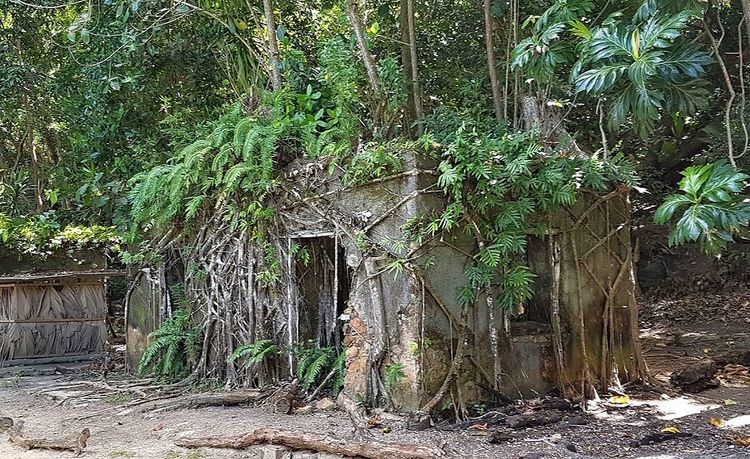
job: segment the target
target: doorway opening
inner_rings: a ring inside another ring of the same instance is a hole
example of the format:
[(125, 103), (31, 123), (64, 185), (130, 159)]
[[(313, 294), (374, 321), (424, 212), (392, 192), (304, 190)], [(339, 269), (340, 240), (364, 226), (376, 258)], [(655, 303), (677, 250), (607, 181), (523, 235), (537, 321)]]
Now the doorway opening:
[(342, 321), (338, 320), (348, 305), (352, 274), (346, 264), (345, 252), (334, 233), (318, 234), (289, 238), (291, 251), (294, 256), (293, 267), (296, 277), (296, 293), (298, 305), (298, 331), (297, 342), (302, 343), (311, 343), (320, 348), (332, 347), (340, 351), (342, 347), (343, 333)]

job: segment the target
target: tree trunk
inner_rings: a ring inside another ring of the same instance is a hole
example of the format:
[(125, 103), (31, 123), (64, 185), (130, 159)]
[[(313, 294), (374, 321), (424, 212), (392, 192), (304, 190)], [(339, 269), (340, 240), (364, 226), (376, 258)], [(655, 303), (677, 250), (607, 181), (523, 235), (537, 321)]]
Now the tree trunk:
[(272, 88), (276, 91), (281, 90), (281, 80), (278, 43), (276, 33), (276, 28), (273, 13), (272, 0), (263, 0), (264, 13), (266, 26), (268, 37), (269, 56), (271, 69), (271, 80)]
[(421, 136), (424, 127), (421, 124), (424, 113), (418, 67), (418, 59), (415, 22), (414, 5), (414, 0), (406, 0), (409, 44), (411, 69), (412, 90), (414, 102), (415, 114), (417, 125), (417, 135)]
[[(729, 97), (726, 103), (724, 113), (724, 120), (727, 142), (727, 154), (730, 162), (733, 166), (737, 166), (734, 154), (731, 121), (731, 111), (736, 94), (730, 76), (723, 58), (722, 58), (719, 47), (720, 45), (712, 34), (710, 29), (705, 21), (703, 21), (703, 28), (710, 41), (714, 54), (723, 76), (725, 85), (729, 94)], [(744, 8), (748, 0), (743, 0), (743, 8)]]
[[(26, 119), (28, 140), (28, 148), (30, 156), (30, 160), (32, 181), (34, 182), (36, 209), (37, 213), (44, 212), (44, 206), (43, 189), (39, 158), (37, 153), (34, 135), (34, 129), (29, 98), (29, 88), (23, 83), (23, 91), (22, 102)], [(20, 39), (16, 44), (17, 51), (20, 65), (24, 65), (23, 56), (21, 50)]]
[(31, 172), (32, 180), (34, 183), (36, 210), (39, 214), (44, 211), (43, 185), (39, 158), (36, 147), (34, 136), (34, 129), (31, 117), (28, 99), (28, 95), (24, 94), (23, 99), (27, 119), (28, 139), (28, 149), (30, 154)]
[(366, 41), (363, 23), (358, 7), (357, 0), (347, 0), (347, 14), (351, 22), (363, 63), (365, 67), (373, 99), (373, 111), (372, 115), (375, 132), (379, 131), (383, 124), (385, 104), (383, 88), (378, 74), (377, 65), (373, 56), (370, 51)]
[(412, 131), (412, 126), (416, 119), (416, 111), (415, 106), (414, 91), (412, 87), (412, 73), (411, 54), (409, 32), (409, 20), (408, 13), (409, 9), (407, 4), (410, 0), (400, 0), (400, 8), (399, 19), (401, 47), (401, 60), (403, 73), (405, 81), (409, 83), (409, 87), (407, 105), (404, 111), (404, 124), (403, 128), (411, 137)]
[[(750, 49), (750, 0), (742, 0), (742, 5), (744, 13), (744, 19), (746, 28), (748, 43), (748, 49)], [(742, 69), (739, 70), (742, 71)]]
[(494, 47), (493, 26), (492, 21), (491, 8), (492, 0), (484, 0), (485, 43), (486, 49), (488, 67), (493, 98), (493, 105), (496, 119), (500, 122), (503, 118), (503, 107), (502, 94), (499, 82)]
[(182, 447), (193, 448), (205, 447), (243, 449), (258, 444), (269, 444), (285, 446), (297, 450), (308, 450), (333, 454), (349, 457), (360, 457), (372, 459), (428, 459), (444, 457), (443, 451), (432, 447), (385, 442), (373, 439), (362, 441), (353, 440), (349, 441), (339, 438), (316, 433), (300, 432), (282, 429), (273, 429), (263, 428), (235, 437), (228, 437), (189, 439), (177, 440), (175, 444)]

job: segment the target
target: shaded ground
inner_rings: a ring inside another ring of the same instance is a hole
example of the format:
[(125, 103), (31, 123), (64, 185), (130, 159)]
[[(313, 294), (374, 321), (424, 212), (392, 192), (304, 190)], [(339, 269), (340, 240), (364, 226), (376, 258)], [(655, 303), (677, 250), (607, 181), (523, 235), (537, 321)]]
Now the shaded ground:
[(671, 249), (663, 245), (663, 240), (647, 234), (641, 252), (642, 261), (638, 267), (639, 278), (644, 290), (640, 303), (641, 334), (644, 341), (644, 348), (653, 373), (660, 378), (666, 378), (673, 371), (693, 365), (703, 359), (738, 354), (750, 350), (750, 244), (736, 244), (728, 254), (721, 258), (711, 258), (700, 254), (696, 247), (690, 246), (677, 249)]

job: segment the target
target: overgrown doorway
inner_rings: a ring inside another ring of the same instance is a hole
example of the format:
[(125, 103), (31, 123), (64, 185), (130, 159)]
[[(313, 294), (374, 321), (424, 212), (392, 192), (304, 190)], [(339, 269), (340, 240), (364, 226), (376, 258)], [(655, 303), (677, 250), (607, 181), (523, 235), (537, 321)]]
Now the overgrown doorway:
[(340, 351), (343, 337), (342, 324), (339, 318), (348, 305), (352, 275), (346, 264), (345, 252), (334, 234), (326, 233), (291, 238), (294, 255), (294, 271), (296, 275), (296, 283), (299, 319), (298, 343), (313, 343), (318, 348), (333, 347)]

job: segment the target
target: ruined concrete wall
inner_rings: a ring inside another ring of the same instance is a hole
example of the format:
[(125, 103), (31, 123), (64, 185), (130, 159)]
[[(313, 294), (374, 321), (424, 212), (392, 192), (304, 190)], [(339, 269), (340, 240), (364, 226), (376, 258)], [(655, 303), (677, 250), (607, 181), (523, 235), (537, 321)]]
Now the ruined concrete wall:
[[(565, 385), (577, 388), (583, 376), (581, 344), (585, 339), (591, 380), (606, 376), (614, 365), (626, 380), (630, 371), (629, 306), (632, 302), (632, 285), (630, 273), (627, 200), (622, 196), (605, 200), (595, 193), (582, 193), (578, 205), (560, 210), (550, 218), (551, 233), (560, 247), (559, 299), (563, 362), (562, 374), (557, 370), (550, 314), (551, 273), (548, 240), (531, 238), (528, 251), (529, 262), (537, 275), (534, 298), (524, 311), (517, 311), (506, 321), (497, 309), (490, 312), (486, 299), (481, 297), (468, 316), (471, 333), (467, 340), (465, 357), (458, 380), (464, 402), (489, 400), (498, 392), (513, 397), (531, 397), (549, 391), (562, 380)], [(418, 409), (438, 391), (446, 376), (458, 344), (458, 333), (454, 322), (461, 312), (457, 294), (466, 281), (464, 271), (476, 246), (472, 238), (461, 232), (429, 247), (428, 254), (436, 262), (424, 271), (437, 300), (426, 291), (421, 279), (407, 272), (397, 273), (387, 272), (387, 262), (381, 252), (362, 245), (358, 235), (336, 228), (335, 221), (344, 222), (355, 228), (364, 228), (373, 242), (386, 244), (402, 235), (402, 225), (411, 219), (440, 212), (445, 202), (439, 193), (418, 193), (411, 199), (404, 199), (416, 191), (428, 189), (437, 177), (429, 174), (414, 174), (375, 184), (351, 188), (319, 204), (328, 218), (322, 219), (320, 213), (299, 210), (297, 221), (318, 221), (321, 230), (338, 232), (348, 265), (353, 271), (344, 342), (347, 349), (347, 371), (344, 391), (352, 398), (363, 399), (375, 393), (387, 392), (393, 407), (409, 410)], [(602, 316), (609, 292), (618, 276), (618, 286), (611, 292), (612, 342), (602, 342), (603, 328)], [(401, 365), (404, 376), (398, 384), (385, 390), (381, 387), (387, 367)], [(602, 366), (602, 346), (611, 347), (616, 359)], [(317, 189), (318, 193), (331, 192), (342, 185), (334, 180)], [(493, 327), (498, 335), (497, 350), (493, 352), (491, 335)], [(589, 272), (598, 273), (601, 279), (591, 277)], [(417, 160), (412, 167), (420, 168)]]
[[(492, 399), (493, 388), (510, 397), (532, 397), (548, 392), (560, 382), (569, 389), (568, 395), (581, 394), (583, 379), (602, 387), (613, 373), (622, 381), (635, 379), (631, 323), (635, 306), (629, 226), (629, 210), (626, 194), (602, 200), (603, 195), (584, 193), (577, 205), (559, 211), (552, 217), (550, 228), (560, 247), (559, 301), (562, 342), (562, 375), (556, 365), (550, 313), (551, 271), (548, 239), (531, 239), (528, 252), (529, 261), (538, 277), (534, 287), (536, 296), (526, 310), (511, 317), (507, 335), (499, 313), (494, 314), (494, 327), (498, 332), (499, 375), (495, 366), (490, 335), (490, 314), (486, 300), (482, 297), (468, 317), (472, 333), (467, 344), (467, 353), (459, 379), (464, 401), (479, 401)], [(416, 280), (404, 279), (405, 284), (412, 282), (410, 294), (394, 294), (393, 303), (414, 314), (399, 316), (399, 327), (410, 337), (413, 353), (393, 353), (390, 358), (414, 369), (412, 386), (421, 389), (403, 400), (404, 406), (415, 409), (440, 388), (457, 347), (457, 331), (451, 327), (451, 321)], [(459, 235), (447, 246), (432, 247), (429, 254), (438, 262), (426, 271), (434, 289), (454, 317), (459, 316), (458, 291), (465, 283), (463, 271), (474, 248), (473, 241)]]
[(166, 318), (166, 306), (163, 300), (168, 296), (164, 290), (167, 287), (159, 283), (155, 273), (150, 270), (143, 270), (137, 275), (126, 298), (126, 367), (128, 371), (133, 372), (137, 371), (140, 359), (149, 343), (149, 335), (158, 329)]
[[(386, 402), (398, 409), (415, 409), (424, 402), (423, 360), (420, 355), (422, 322), (425, 306), (421, 284), (408, 272), (387, 272), (387, 263), (377, 251), (370, 252), (347, 234), (342, 236), (347, 257), (347, 263), (353, 271), (348, 309), (352, 319), (346, 329), (347, 367), (345, 390), (350, 397), (356, 398), (377, 393), (386, 394)], [(434, 177), (408, 176), (394, 181), (360, 187), (347, 192), (332, 204), (336, 214), (359, 216), (362, 220), (361, 225), (370, 228), (369, 234), (374, 242), (385, 244), (402, 234), (401, 226), (410, 220), (432, 212), (431, 204), (415, 191), (425, 188), (434, 181)], [(384, 388), (386, 370), (392, 366), (399, 366), (404, 376), (390, 388)], [(403, 199), (411, 194), (415, 197), (399, 206)], [(374, 365), (379, 374), (367, 374)]]
[[(343, 390), (350, 398), (406, 410), (420, 409), (442, 386), (460, 342), (456, 319), (462, 313), (458, 293), (466, 282), (464, 271), (476, 249), (476, 242), (461, 231), (432, 242), (424, 252), (415, 252), (417, 265), (425, 266), (428, 257), (435, 261), (420, 274), (388, 268), (393, 258), (384, 255), (383, 245), (403, 256), (412, 248), (392, 246), (403, 233), (403, 225), (413, 219), (441, 213), (445, 202), (435, 186), (434, 165), (423, 159), (407, 158), (407, 170), (388, 179), (360, 186), (344, 186), (336, 175), (330, 176), (321, 165), (313, 162), (292, 165), (287, 176), (293, 196), (279, 196), (277, 238), (281, 243), (283, 293), (273, 296), (273, 336), (258, 334), (263, 316), (247, 328), (257, 339), (270, 337), (288, 350), (312, 334), (313, 326), (299, 327), (299, 320), (316, 316), (300, 309), (299, 290), (311, 287), (309, 279), (300, 285), (291, 249), (293, 242), (308, 237), (335, 238), (351, 273), (347, 308), (339, 318), (344, 334), (347, 368)], [(530, 240), (527, 259), (536, 275), (535, 296), (523, 311), (504, 312), (490, 308), (484, 296), (469, 311), (465, 353), (457, 379), (462, 403), (490, 400), (499, 393), (512, 397), (534, 397), (560, 384), (578, 388), (587, 362), (591, 380), (602, 379), (615, 367), (623, 380), (631, 373), (630, 312), (634, 308), (628, 226), (629, 208), (625, 197), (618, 195), (605, 200), (599, 194), (583, 193), (579, 203), (549, 217), (550, 236)], [(128, 304), (128, 363), (134, 368), (145, 346), (148, 333), (159, 326), (163, 299), (146, 283), (135, 288)], [(558, 365), (551, 317), (553, 281), (549, 247), (550, 237), (560, 250), (559, 296), (562, 362)], [(403, 376), (388, 386), (386, 375), (396, 367)], [(602, 349), (611, 349), (615, 360), (602, 359)], [(293, 356), (285, 356), (285, 370), (294, 367)], [(244, 308), (245, 297), (238, 299), (237, 310)], [(608, 311), (608, 332), (602, 317)], [(497, 345), (493, 345), (493, 332), (497, 334)]]

